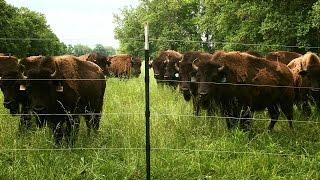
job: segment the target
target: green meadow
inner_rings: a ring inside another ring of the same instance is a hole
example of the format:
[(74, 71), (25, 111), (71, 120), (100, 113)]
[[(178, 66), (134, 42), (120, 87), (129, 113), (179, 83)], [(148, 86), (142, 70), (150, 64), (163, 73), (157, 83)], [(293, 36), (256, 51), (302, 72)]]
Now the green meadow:
[[(155, 80), (151, 78), (150, 94), (151, 106), (151, 170), (153, 179), (320, 179), (320, 129), (319, 112), (313, 111), (312, 117), (308, 119), (303, 118), (297, 110), (295, 110), (294, 130), (290, 130), (287, 122), (278, 122), (273, 132), (267, 132), (268, 116), (266, 112), (256, 113), (253, 123), (253, 132), (248, 133), (237, 130), (228, 131), (224, 119), (206, 117), (203, 111), (200, 117), (192, 117), (192, 102), (185, 102), (181, 94), (176, 90), (156, 84)], [(0, 109), (0, 167), (0, 179), (145, 179), (145, 150), (144, 85), (143, 74), (139, 77), (127, 80), (121, 80), (113, 78), (108, 79), (104, 103), (104, 110), (99, 133), (88, 138), (84, 121), (82, 121), (78, 139), (73, 149), (56, 148), (49, 128), (38, 129), (34, 127), (26, 133), (18, 133), (19, 117), (4, 115), (9, 113), (2, 105)], [(286, 119), (283, 115), (279, 119)]]

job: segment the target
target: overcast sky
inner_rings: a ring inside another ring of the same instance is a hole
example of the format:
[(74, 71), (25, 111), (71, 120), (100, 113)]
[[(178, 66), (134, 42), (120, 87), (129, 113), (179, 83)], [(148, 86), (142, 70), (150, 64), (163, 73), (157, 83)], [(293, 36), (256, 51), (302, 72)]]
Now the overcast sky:
[(86, 44), (92, 47), (98, 43), (109, 46), (118, 47), (118, 43), (114, 38), (113, 30), (115, 26), (113, 23), (113, 13), (119, 13), (121, 8), (128, 6), (136, 7), (139, 3), (138, 0), (7, 0), (5, 1), (17, 7), (26, 7), (32, 10), (43, 13), (46, 17), (47, 21), (51, 28), (61, 41), (67, 44)]

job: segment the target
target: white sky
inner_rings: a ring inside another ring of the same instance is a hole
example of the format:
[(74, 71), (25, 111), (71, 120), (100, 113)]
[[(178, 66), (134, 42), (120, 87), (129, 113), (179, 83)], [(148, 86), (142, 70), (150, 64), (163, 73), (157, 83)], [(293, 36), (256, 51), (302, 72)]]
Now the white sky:
[(26, 7), (30, 9), (41, 13), (45, 15), (48, 23), (60, 40), (66, 44), (85, 44), (94, 47), (94, 45), (99, 43), (108, 46), (118, 47), (119, 45), (117, 40), (115, 40), (113, 31), (115, 26), (113, 23), (113, 13), (119, 13), (121, 8), (128, 6), (136, 7), (139, 3), (139, 0), (6, 0), (6, 2), (17, 7)]

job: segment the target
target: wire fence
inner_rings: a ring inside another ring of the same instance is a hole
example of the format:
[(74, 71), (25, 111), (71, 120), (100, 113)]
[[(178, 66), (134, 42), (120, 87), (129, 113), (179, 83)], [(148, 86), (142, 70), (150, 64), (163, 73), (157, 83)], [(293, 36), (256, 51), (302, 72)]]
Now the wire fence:
[[(305, 157), (316, 158), (316, 155), (305, 154), (283, 153), (285, 152), (278, 153), (274, 152), (254, 151), (225, 150), (221, 149), (199, 149), (177, 148), (155, 147), (151, 147), (152, 152), (158, 151), (179, 152), (200, 152), (211, 153), (228, 154), (251, 155), (253, 156), (258, 155), (287, 157), (294, 157), (301, 158)], [(14, 148), (10, 149), (0, 148), (0, 152), (25, 152), (34, 151), (38, 152), (47, 151), (145, 151), (145, 147), (72, 147), (70, 148)], [(319, 92), (320, 88), (275, 85), (261, 84), (251, 84), (245, 83), (241, 84), (235, 83), (207, 82), (182, 81), (176, 80), (156, 80), (159, 82), (168, 82), (181, 83), (185, 82), (190, 83), (197, 83), (199, 84), (204, 83), (224, 86), (247, 87), (261, 87), (280, 88), (303, 89), (308, 89)], [(290, 48), (303, 47), (295, 45), (291, 46), (283, 45), (239, 43), (231, 42), (202, 41), (169, 40), (157, 39), (152, 39), (151, 37), (150, 42), (156, 42), (160, 41), (171, 42), (197, 43), (220, 44), (229, 44), (249, 46), (262, 46), (277, 47)], [(76, 116), (101, 115), (99, 116), (118, 115), (145, 115), (145, 112), (120, 112), (98, 113), (77, 113), (55, 114), (46, 113), (44, 114), (35, 114), (46, 116), (52, 115), (57, 116), (63, 116), (67, 115)], [(104, 81), (108, 79), (104, 79), (41, 79), (10, 79), (2, 78), (1, 81), (19, 81), (23, 80), (34, 81), (49, 81), (53, 80), (58, 81)], [(232, 119), (241, 119), (258, 121), (269, 122), (270, 118), (258, 118), (254, 117), (250, 118), (243, 118), (226, 116), (210, 115), (204, 116), (195, 116), (199, 118), (214, 118), (219, 120)], [(165, 116), (188, 117), (196, 117), (192, 114), (185, 114), (163, 113), (156, 109), (151, 109), (151, 118), (156, 116), (161, 117)], [(50, 41), (54, 39), (24, 38), (0, 38), (3, 41)], [(294, 123), (320, 124), (320, 121), (309, 121), (293, 120)], [(25, 113), (15, 115), (19, 116), (27, 116), (33, 114)], [(278, 122), (287, 122), (292, 120), (283, 119), (279, 119)], [(143, 43), (143, 39), (137, 38), (132, 38), (129, 40), (142, 41)], [(316, 49), (320, 49), (320, 47), (304, 47), (302, 48)], [(0, 116), (9, 116), (9, 114), (0, 113)]]

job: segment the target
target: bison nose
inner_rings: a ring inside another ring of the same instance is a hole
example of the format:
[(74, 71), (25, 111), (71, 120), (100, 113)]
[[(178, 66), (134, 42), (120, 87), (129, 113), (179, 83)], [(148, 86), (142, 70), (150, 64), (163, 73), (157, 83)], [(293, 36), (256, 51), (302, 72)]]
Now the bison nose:
[(43, 106), (41, 106), (37, 105), (39, 106), (34, 106), (33, 109), (33, 111), (37, 114), (45, 113), (43, 112), (47, 109)]
[(154, 74), (154, 78), (157, 79), (161, 76), (158, 74)]

